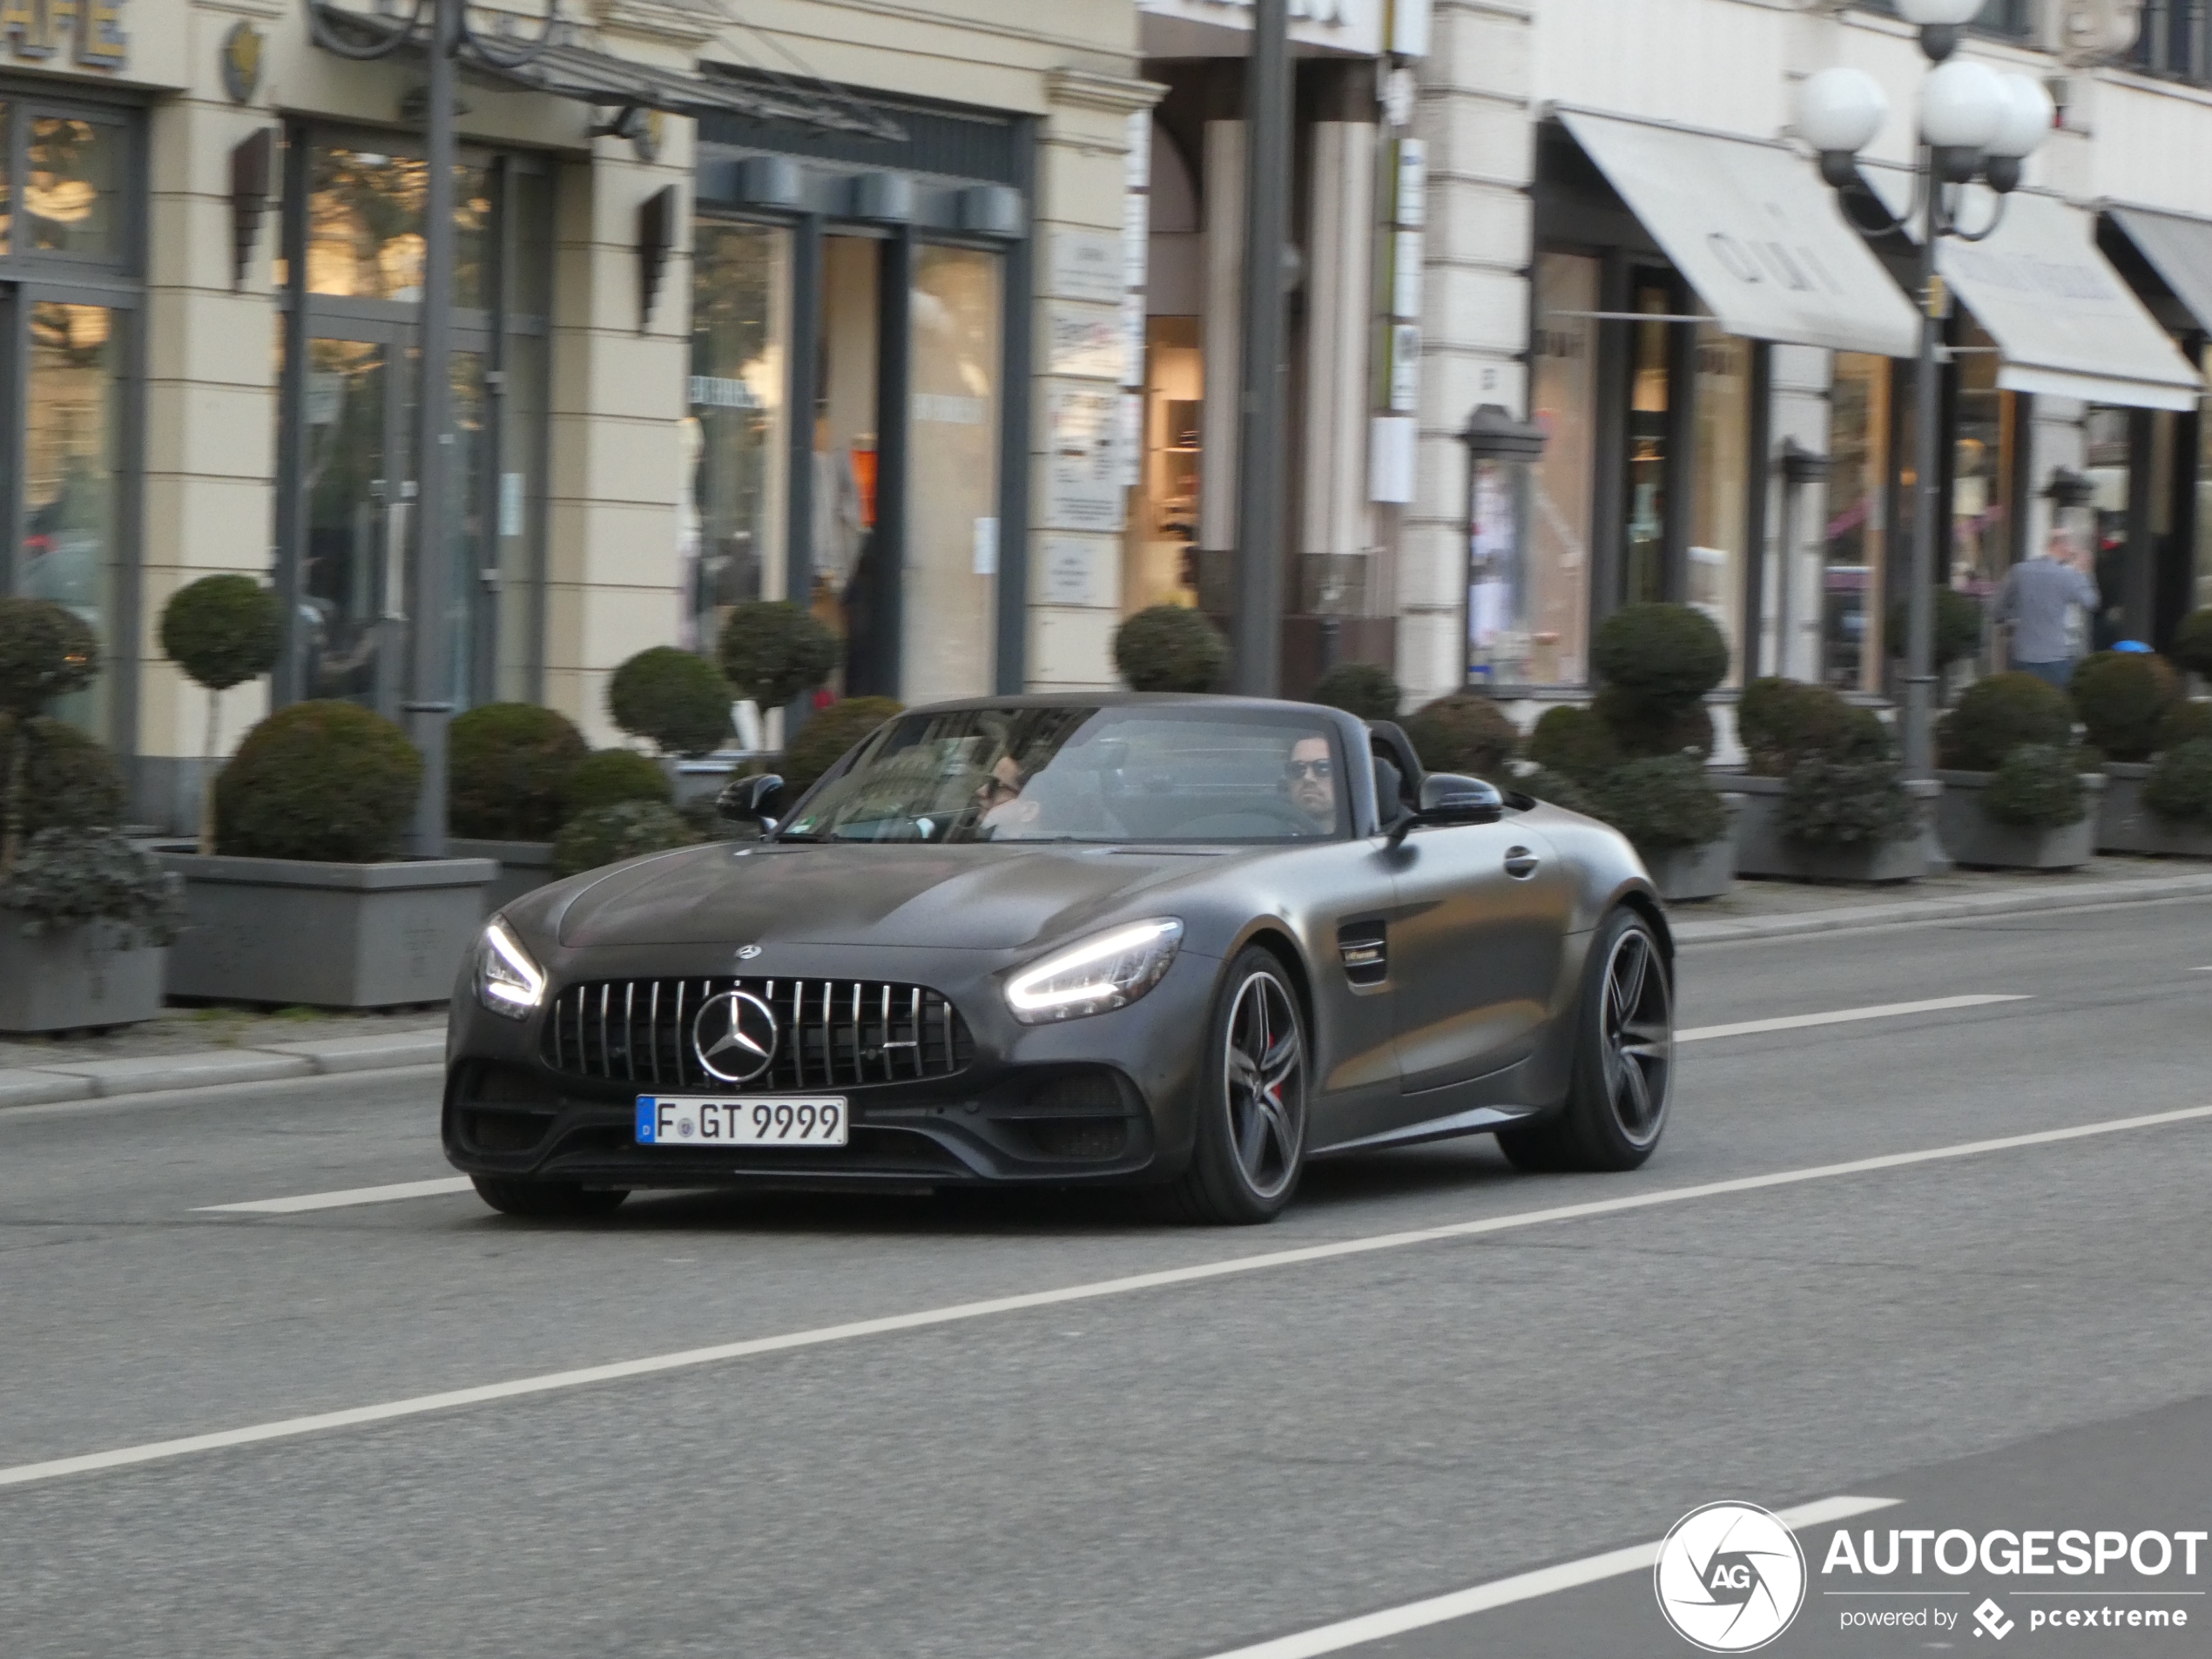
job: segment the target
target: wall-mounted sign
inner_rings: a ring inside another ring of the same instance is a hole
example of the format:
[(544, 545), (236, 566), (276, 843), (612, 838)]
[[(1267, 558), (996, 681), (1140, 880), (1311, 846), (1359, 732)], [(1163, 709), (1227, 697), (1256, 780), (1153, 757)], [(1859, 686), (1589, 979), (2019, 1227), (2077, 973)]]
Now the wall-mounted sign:
[(226, 91), (237, 104), (251, 103), (260, 86), (266, 37), (249, 20), (239, 19), (226, 32), (221, 49), (221, 75)]
[(1123, 375), (1124, 351), (1122, 314), (1055, 304), (1049, 311), (1049, 373), (1055, 375), (1120, 381)]
[(1109, 545), (1069, 536), (1045, 536), (1039, 563), (1042, 578), (1038, 597), (1042, 604), (1078, 607), (1094, 607), (1110, 603), (1100, 591), (1104, 585), (1099, 579), (1102, 556)]
[(1109, 388), (1089, 388), (1055, 384), (1048, 397), (1050, 450), (1048, 457), (1046, 515), (1050, 528), (1116, 533), (1123, 528), (1127, 489), (1120, 442), (1120, 393)]
[(0, 0), (0, 35), (12, 57), (30, 64), (70, 57), (81, 66), (113, 69), (124, 67), (128, 57), (128, 37), (121, 21), (126, 0)]
[(1057, 297), (1117, 305), (1126, 288), (1123, 239), (1107, 233), (1062, 229), (1054, 232), (1050, 241), (1049, 293)]

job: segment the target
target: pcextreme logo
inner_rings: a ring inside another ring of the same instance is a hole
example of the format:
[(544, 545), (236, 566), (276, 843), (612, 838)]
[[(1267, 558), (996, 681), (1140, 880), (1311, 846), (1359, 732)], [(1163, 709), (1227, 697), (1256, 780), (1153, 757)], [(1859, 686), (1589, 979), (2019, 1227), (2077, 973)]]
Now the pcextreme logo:
[(1804, 1601), (1807, 1573), (1804, 1555), (1792, 1533), (1776, 1515), (1754, 1505), (1724, 1501), (1703, 1506), (1678, 1521), (1660, 1545), (1654, 1569), (1655, 1592), (1662, 1614), (1677, 1634), (1700, 1649), (1715, 1653), (1745, 1653), (1765, 1646), (1787, 1630)]

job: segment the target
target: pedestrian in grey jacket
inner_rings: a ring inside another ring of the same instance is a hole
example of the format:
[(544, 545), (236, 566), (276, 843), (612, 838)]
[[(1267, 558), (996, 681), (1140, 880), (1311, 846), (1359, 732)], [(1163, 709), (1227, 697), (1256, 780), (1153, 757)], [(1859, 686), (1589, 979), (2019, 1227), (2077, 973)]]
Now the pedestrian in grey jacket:
[(2080, 605), (2093, 614), (2102, 602), (2094, 580), (2069, 561), (2070, 545), (2063, 532), (2054, 532), (2045, 552), (2017, 564), (2008, 573), (1998, 594), (1993, 620), (2012, 625), (2011, 660), (2013, 669), (2032, 673), (2062, 690), (2068, 685), (2073, 666), (2067, 624), (2069, 606)]

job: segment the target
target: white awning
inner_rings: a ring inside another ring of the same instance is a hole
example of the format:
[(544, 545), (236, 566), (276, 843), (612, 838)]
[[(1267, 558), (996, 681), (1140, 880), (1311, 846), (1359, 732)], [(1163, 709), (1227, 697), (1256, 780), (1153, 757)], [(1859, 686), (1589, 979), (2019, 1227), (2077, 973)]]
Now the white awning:
[(2110, 206), (2106, 210), (2199, 324), (2212, 333), (2212, 221), (2131, 206)]
[(1917, 351), (1918, 323), (1913, 307), (1841, 211), (1812, 164), (1783, 146), (1572, 111), (1561, 111), (1560, 118), (1724, 328), (1738, 336), (1906, 358)]
[[(2195, 408), (2202, 391), (2202, 378), (2124, 280), (2094, 246), (2093, 216), (2054, 197), (2018, 191), (2004, 199), (2003, 219), (1984, 242), (1941, 238), (1937, 256), (1938, 270), (1998, 345), (2001, 358), (1998, 383), (2006, 389), (2124, 406), (2184, 411)], [(1903, 212), (1912, 185), (1900, 169), (1869, 169), (1866, 174), (1894, 212)], [(1968, 229), (1988, 223), (1998, 199), (1984, 187), (1965, 190), (1958, 217)]]

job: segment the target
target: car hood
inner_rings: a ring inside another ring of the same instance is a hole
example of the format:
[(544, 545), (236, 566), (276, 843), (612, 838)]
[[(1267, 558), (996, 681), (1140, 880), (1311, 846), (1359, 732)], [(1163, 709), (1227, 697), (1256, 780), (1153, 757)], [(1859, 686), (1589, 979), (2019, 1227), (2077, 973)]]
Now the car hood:
[(765, 942), (1013, 949), (1116, 919), (1138, 896), (1219, 867), (1225, 853), (1075, 846), (732, 846), (719, 844), (619, 867), (577, 890), (557, 914), (557, 937), (563, 948)]

